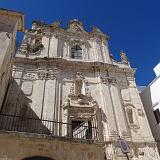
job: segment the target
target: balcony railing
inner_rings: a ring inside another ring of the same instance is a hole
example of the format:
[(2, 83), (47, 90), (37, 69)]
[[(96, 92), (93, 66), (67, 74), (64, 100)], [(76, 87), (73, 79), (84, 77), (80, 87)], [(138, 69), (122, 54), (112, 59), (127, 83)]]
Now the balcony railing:
[(0, 130), (7, 131), (23, 132), (32, 133), (43, 134), (47, 135), (63, 137), (74, 138), (89, 140), (99, 140), (98, 128), (91, 123), (89, 120), (89, 122), (85, 121), (84, 122), (80, 124), (80, 123), (75, 126), (75, 123), (73, 124), (66, 123), (54, 121), (52, 120), (46, 120), (42, 119), (25, 117), (12, 115), (0, 114)]

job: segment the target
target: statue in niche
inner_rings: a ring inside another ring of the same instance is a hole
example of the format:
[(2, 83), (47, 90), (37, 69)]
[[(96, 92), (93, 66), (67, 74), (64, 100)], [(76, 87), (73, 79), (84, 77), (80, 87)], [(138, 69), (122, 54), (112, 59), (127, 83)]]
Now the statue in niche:
[(69, 98), (75, 102), (73, 103), (76, 103), (82, 105), (89, 105), (91, 100), (92, 100), (90, 92), (88, 87), (87, 86), (88, 81), (83, 77), (82, 73), (78, 72), (77, 71), (76, 77), (73, 84), (72, 85), (70, 89), (70, 94), (67, 96), (71, 97)]

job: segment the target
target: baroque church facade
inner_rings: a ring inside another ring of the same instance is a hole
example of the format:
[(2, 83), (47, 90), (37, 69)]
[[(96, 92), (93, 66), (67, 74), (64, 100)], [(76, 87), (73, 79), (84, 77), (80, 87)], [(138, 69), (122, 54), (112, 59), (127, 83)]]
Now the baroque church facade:
[(139, 94), (134, 79), (135, 69), (131, 68), (125, 52), (120, 52), (121, 61), (117, 62), (109, 52), (108, 45), (109, 37), (96, 27), (93, 27), (91, 33), (84, 30), (82, 22), (75, 19), (69, 21), (67, 29), (61, 28), (59, 20), (50, 25), (35, 20), (32, 24), (32, 28), (25, 31), (21, 47), (16, 53), (12, 61), (12, 75), (1, 111), (1, 119), (0, 130), (10, 131), (9, 135), (3, 134), (0, 139), (5, 139), (10, 144), (15, 144), (15, 150), (12, 145), (2, 148), (2, 154), (6, 153), (15, 160), (38, 156), (49, 157), (55, 160), (60, 160), (64, 159), (69, 160), (119, 160), (126, 159), (126, 155), (122, 151), (118, 142), (119, 137), (127, 142), (129, 149), (128, 158), (134, 160), (158, 160), (159, 157), (156, 145), (149, 126)]

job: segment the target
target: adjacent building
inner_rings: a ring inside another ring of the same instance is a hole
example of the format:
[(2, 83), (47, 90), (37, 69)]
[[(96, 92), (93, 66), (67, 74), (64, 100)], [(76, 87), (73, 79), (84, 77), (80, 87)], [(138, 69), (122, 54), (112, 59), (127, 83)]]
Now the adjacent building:
[(62, 28), (59, 20), (52, 24), (48, 24), (38, 21), (33, 21), (32, 28), (25, 30), (23, 41), (21, 47), (16, 53), (12, 60), (13, 65), (12, 70), (12, 80), (8, 88), (0, 113), (0, 159), (13, 160), (38, 160), (42, 159), (47, 160), (122, 160), (126, 159), (126, 154), (123, 153), (118, 142), (119, 138), (126, 140), (121, 142), (123, 149), (129, 151), (128, 155), (129, 159), (136, 160), (142, 159), (146, 160), (160, 160), (155, 141), (152, 135), (148, 122), (135, 82), (134, 74), (135, 70), (131, 68), (125, 52), (120, 52), (121, 61), (117, 62), (109, 52), (108, 45), (109, 37), (101, 31), (97, 27), (93, 27), (91, 32), (86, 31), (82, 23), (79, 20), (75, 19), (69, 21), (67, 28)]
[(11, 59), (12, 55), (16, 52), (16, 37), (17, 31), (24, 31), (24, 15), (21, 13), (4, 9), (0, 9), (0, 108), (1, 108), (3, 101), (7, 88), (9, 80), (11, 77)]
[(143, 90), (140, 94), (148, 119), (153, 135), (157, 143), (157, 145), (160, 153), (160, 63), (158, 63), (154, 69), (155, 75), (156, 73), (156, 78)]

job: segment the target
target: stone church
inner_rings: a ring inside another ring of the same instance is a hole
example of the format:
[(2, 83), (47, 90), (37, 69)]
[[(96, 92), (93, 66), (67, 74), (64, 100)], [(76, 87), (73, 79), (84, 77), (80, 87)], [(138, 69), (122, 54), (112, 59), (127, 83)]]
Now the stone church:
[[(160, 159), (155, 142), (152, 135), (136, 85), (134, 76), (135, 70), (130, 65), (125, 52), (120, 52), (121, 61), (117, 62), (109, 51), (108, 45), (109, 37), (96, 27), (92, 27), (90, 33), (84, 29), (82, 22), (76, 19), (68, 21), (68, 28), (61, 28), (61, 21), (57, 21), (52, 24), (48, 24), (38, 21), (33, 21), (31, 29), (25, 29), (24, 36), (21, 46), (14, 55), (12, 59), (12, 76), (10, 80), (0, 112), (0, 159), (13, 160), (115, 160), (123, 160), (127, 159), (134, 160), (156, 160)], [(126, 146), (120, 147), (119, 139), (123, 139)], [(123, 153), (123, 147), (128, 149), (126, 154)]]

